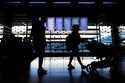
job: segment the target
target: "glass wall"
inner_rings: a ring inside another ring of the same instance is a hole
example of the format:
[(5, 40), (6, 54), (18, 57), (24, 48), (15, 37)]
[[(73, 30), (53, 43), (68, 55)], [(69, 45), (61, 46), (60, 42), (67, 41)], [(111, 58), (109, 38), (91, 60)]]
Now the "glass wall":
[(122, 25), (118, 27), (120, 39), (121, 42), (120, 42), (122, 46), (125, 46), (125, 26)]
[(80, 28), (82, 31), (87, 30), (88, 25), (88, 21), (87, 17), (48, 17), (47, 21), (47, 25), (48, 25), (46, 30), (51, 31), (71, 31), (72, 27), (72, 25), (76, 24), (80, 25)]
[[(80, 34), (82, 38), (96, 38), (96, 32), (95, 30), (89, 30), (91, 31), (86, 30), (88, 29), (88, 21), (87, 17), (48, 17), (47, 23), (46, 24), (48, 25), (46, 31), (46, 39), (47, 43), (46, 52), (58, 53), (67, 52), (66, 49), (65, 42), (66, 38), (68, 35), (69, 34), (70, 34), (72, 29), (72, 25), (76, 24), (80, 25)], [(85, 48), (82, 46), (85, 46), (81, 43), (79, 47), (81, 49)], [(83, 50), (79, 51), (82, 52), (82, 51)], [(93, 34), (94, 32), (95, 34)]]
[(105, 44), (109, 44), (108, 45), (112, 44), (111, 29), (111, 26), (100, 26), (100, 39), (101, 37), (100, 41)]
[(1, 24), (0, 26), (0, 41), (1, 43), (1, 39), (3, 38), (3, 30), (4, 28)]
[(55, 24), (55, 31), (62, 31), (63, 29), (63, 18), (62, 17), (58, 17), (54, 20), (56, 21)]
[[(71, 33), (73, 23), (74, 24), (79, 24), (80, 26), (80, 31), (79, 31), (81, 38), (86, 38), (90, 40), (95, 39), (95, 40), (99, 40), (99, 42), (101, 42), (105, 44), (109, 44), (108, 45), (112, 43), (111, 32), (111, 26), (102, 26), (88, 25), (89, 21), (88, 23), (88, 18), (86, 17), (48, 17), (46, 22), (45, 25), (46, 29), (46, 33), (45, 35), (47, 43), (46, 52), (50, 53), (51, 52), (58, 53), (67, 52), (66, 49), (65, 42), (67, 35)], [(24, 25), (13, 25), (12, 29), (12, 33), (15, 34), (15, 37), (18, 37), (22, 39), (22, 40), (26, 37), (30, 37), (32, 26), (28, 24)], [(125, 35), (124, 34), (125, 29), (124, 27), (120, 27), (119, 30), (121, 32), (120, 34), (123, 39), (124, 39)], [(79, 50), (80, 48), (80, 52), (86, 51), (85, 50), (85, 45), (84, 43), (80, 43)], [(0, 26), (0, 38), (4, 37), (3, 36), (2, 33), (3, 35), (3, 26)]]
[(83, 17), (85, 18), (81, 18), (80, 21), (80, 30), (87, 30), (88, 26), (88, 21), (87, 17)]
[(71, 29), (71, 18), (69, 17), (65, 17), (64, 20), (64, 25), (65, 31), (70, 31)]
[(13, 26), (12, 29), (12, 33), (15, 34), (15, 37), (22, 37), (22, 38), (26, 37), (30, 37), (32, 26)]
[(47, 30), (50, 31), (54, 31), (55, 29), (55, 18), (53, 17), (49, 17), (47, 20)]

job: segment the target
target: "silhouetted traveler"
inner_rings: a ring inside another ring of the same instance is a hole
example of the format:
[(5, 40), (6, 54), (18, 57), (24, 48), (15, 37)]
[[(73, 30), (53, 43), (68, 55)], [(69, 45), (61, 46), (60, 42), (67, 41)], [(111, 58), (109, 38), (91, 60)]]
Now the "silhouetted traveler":
[(45, 47), (46, 43), (45, 36), (45, 29), (44, 25), (45, 19), (44, 19), (40, 17), (37, 17), (33, 19), (33, 26), (32, 31), (33, 43), (36, 53), (35, 52), (36, 56), (40, 57), (39, 58), (39, 66), (38, 73), (45, 74), (47, 73), (47, 71), (43, 69), (45, 68), (42, 67), (43, 62), (43, 58), (45, 54)]
[(81, 69), (84, 69), (85, 67), (82, 63), (80, 59), (80, 57), (78, 51), (79, 51), (78, 46), (82, 40), (78, 31), (79, 31), (79, 25), (73, 25), (72, 33), (67, 36), (66, 41), (67, 50), (71, 50), (72, 52), (72, 54), (70, 56), (70, 60), (68, 65), (68, 69), (75, 69), (75, 67), (71, 64), (74, 56), (76, 56), (78, 61), (81, 66)]

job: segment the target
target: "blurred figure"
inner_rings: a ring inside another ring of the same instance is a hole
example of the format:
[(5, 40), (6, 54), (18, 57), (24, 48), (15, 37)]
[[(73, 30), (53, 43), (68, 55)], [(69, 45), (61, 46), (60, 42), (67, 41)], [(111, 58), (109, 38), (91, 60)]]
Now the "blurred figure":
[(42, 66), (43, 62), (43, 58), (45, 55), (45, 48), (46, 44), (45, 33), (45, 29), (44, 25), (45, 19), (40, 17), (35, 17), (33, 20), (32, 36), (33, 38), (33, 45), (35, 49), (36, 53), (35, 52), (36, 56), (40, 57), (39, 58), (39, 66), (38, 73), (41, 74), (46, 74), (47, 72)]
[(79, 51), (78, 46), (82, 40), (79, 33), (79, 25), (73, 25), (72, 33), (67, 36), (66, 41), (67, 50), (70, 51), (71, 49), (72, 53), (70, 56), (69, 64), (68, 65), (68, 69), (75, 69), (75, 67), (71, 64), (74, 56), (76, 56), (78, 61), (81, 66), (81, 69), (84, 69), (85, 67), (82, 63), (80, 59), (80, 57), (78, 51)]

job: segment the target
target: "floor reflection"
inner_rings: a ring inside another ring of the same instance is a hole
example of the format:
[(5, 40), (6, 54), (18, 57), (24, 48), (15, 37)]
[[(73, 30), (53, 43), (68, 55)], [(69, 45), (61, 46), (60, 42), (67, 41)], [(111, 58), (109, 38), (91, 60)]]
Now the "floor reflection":
[[(52, 83), (50, 82), (55, 83), (90, 83), (91, 76), (90, 75), (86, 70), (82, 71), (80, 66), (76, 58), (74, 59), (73, 64), (75, 67), (75, 69), (71, 71), (70, 72), (67, 68), (67, 65), (69, 61), (69, 57), (48, 57), (44, 58), (43, 68), (44, 67), (47, 71), (48, 72), (47, 75), (38, 77), (37, 71), (38, 67), (38, 58), (37, 58), (33, 61), (32, 62), (30, 66), (30, 83), (38, 82), (39, 83)], [(110, 68), (105, 68), (103, 69), (97, 69), (98, 73), (99, 71), (98, 75), (99, 75), (106, 79), (110, 79), (110, 74), (109, 72)], [(92, 61), (96, 61), (98, 60), (93, 57), (83, 57), (81, 58), (84, 65), (90, 64)]]
[[(48, 74), (52, 76), (55, 75), (53, 76), (58, 75), (67, 75), (67, 71), (68, 73), (67, 69), (67, 65), (69, 61), (69, 57), (62, 57), (64, 58), (60, 57), (46, 57), (48, 58), (44, 58), (43, 67), (48, 70)], [(36, 77), (37, 71), (36, 71), (38, 68), (38, 58), (35, 59), (35, 60), (31, 62), (31, 67), (30, 65), (31, 68), (31, 72), (33, 73), (30, 73), (34, 76), (35, 75)], [(88, 57), (90, 58), (86, 57), (83, 57), (85, 58), (81, 58), (84, 65), (90, 64), (92, 61), (96, 61), (98, 60), (93, 57)], [(76, 72), (81, 71), (80, 66), (76, 58), (75, 57), (72, 63), (75, 67), (75, 71), (73, 72)], [(63, 72), (62, 73), (62, 74), (59, 73)]]

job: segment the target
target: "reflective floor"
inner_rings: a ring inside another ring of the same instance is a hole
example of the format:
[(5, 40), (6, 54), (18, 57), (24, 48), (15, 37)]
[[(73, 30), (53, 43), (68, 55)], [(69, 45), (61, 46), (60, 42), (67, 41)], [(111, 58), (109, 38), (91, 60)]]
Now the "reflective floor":
[[(85, 70), (82, 71), (78, 62), (77, 63), (77, 59), (75, 57), (72, 63), (75, 67), (75, 69), (71, 71), (70, 72), (67, 68), (67, 65), (69, 61), (69, 57), (63, 57), (65, 58), (59, 57), (53, 57), (49, 58), (44, 58), (44, 62), (43, 66), (47, 71), (48, 72), (46, 76), (45, 74), (41, 79), (40, 81), (37, 73), (38, 65), (38, 58), (33, 61), (32, 62), (30, 68), (31, 69), (30, 72), (30, 83), (36, 83), (38, 80), (38, 83), (90, 83), (91, 80), (90, 79), (89, 72), (88, 72)], [(101, 78), (102, 77), (103, 80), (108, 81), (110, 78), (110, 74), (109, 69), (111, 68), (105, 68), (103, 69), (98, 69), (98, 74)], [(84, 57), (82, 58), (81, 58), (84, 65), (86, 65), (92, 62), (92, 61), (96, 61), (98, 60), (93, 57)], [(91, 79), (96, 81), (96, 78), (93, 78)], [(96, 77), (95, 75), (94, 77)]]
[[(99, 68), (98, 67), (97, 72), (89, 72), (85, 70), (82, 71), (79, 64), (78, 63), (76, 58), (75, 57), (72, 63), (75, 67), (75, 69), (71, 71), (70, 72), (67, 68), (67, 66), (69, 59), (69, 57), (46, 57), (48, 58), (44, 58), (43, 67), (47, 70), (47, 74), (45, 75), (38, 75), (37, 71), (38, 69), (38, 58), (34, 59), (29, 65), (25, 64), (14, 64), (15, 62), (14, 63), (10, 62), (7, 64), (4, 63), (3, 65), (0, 64), (1, 65), (0, 70), (0, 83), (8, 83), (12, 82), (21, 83), (114, 83), (115, 80), (119, 81), (119, 83), (125, 83), (125, 59), (123, 56), (120, 60), (120, 64), (116, 67), (121, 71), (119, 72), (116, 70), (112, 72), (110, 71), (110, 67), (104, 68)], [(81, 59), (84, 65), (86, 65), (94, 61), (96, 61), (98, 60), (94, 58), (96, 57), (82, 57)]]

